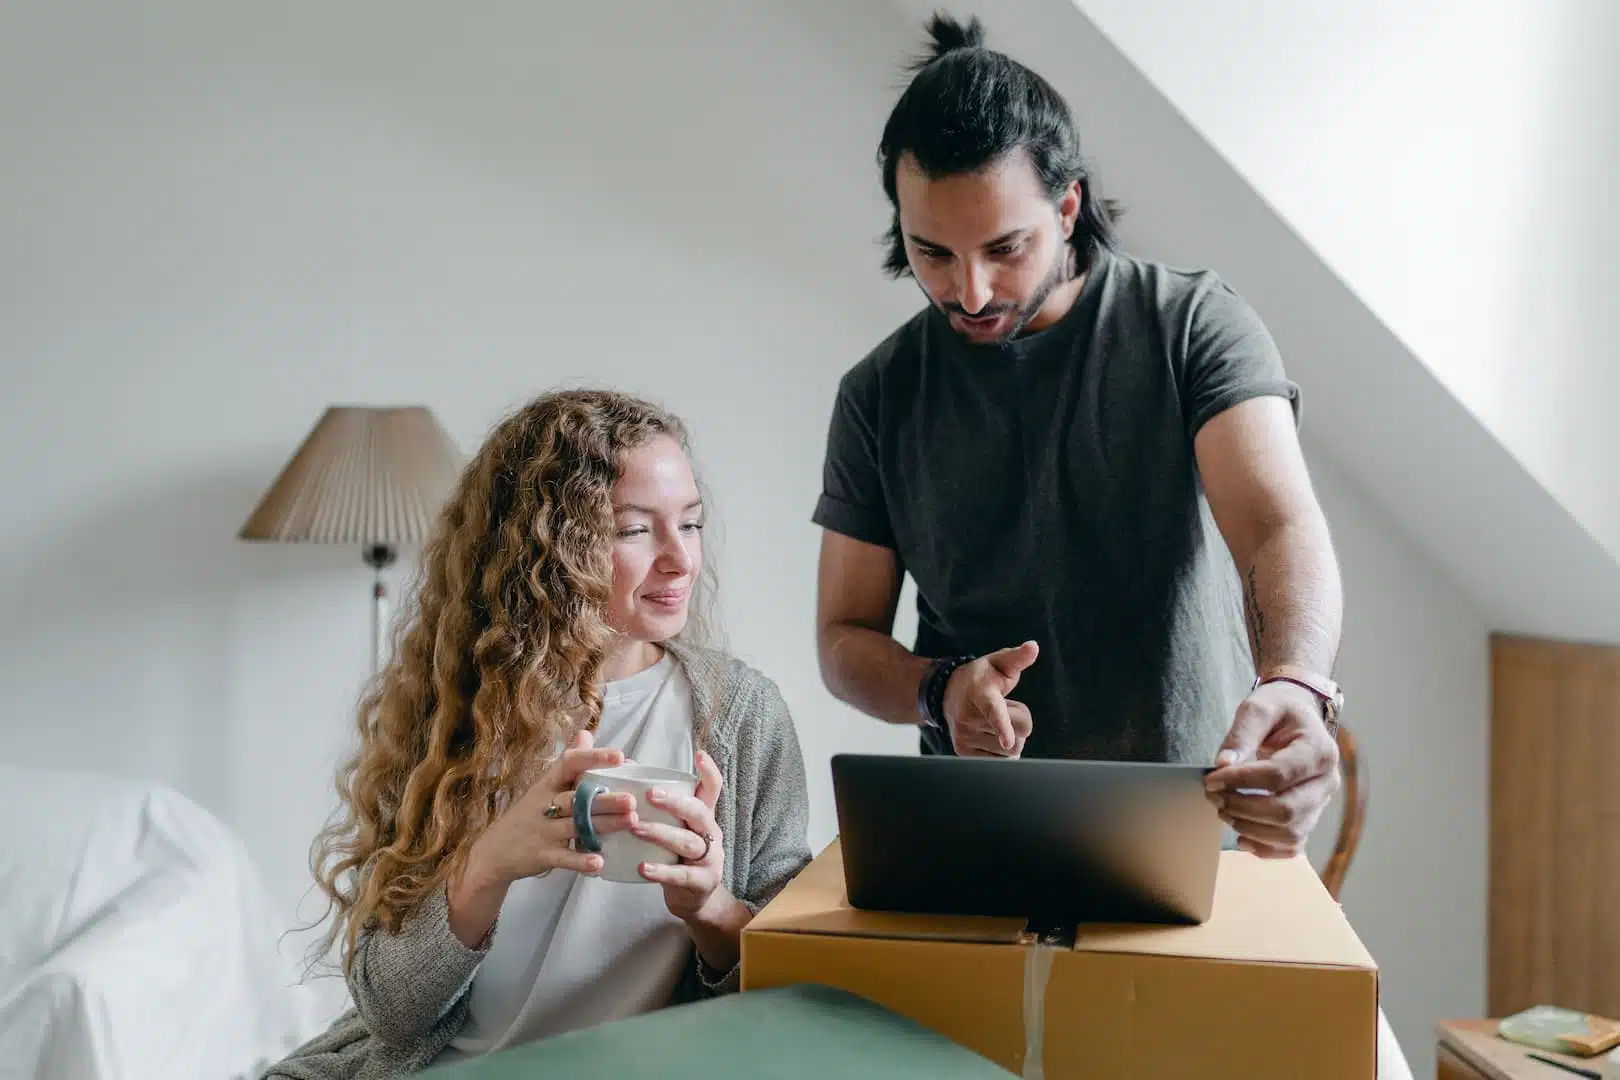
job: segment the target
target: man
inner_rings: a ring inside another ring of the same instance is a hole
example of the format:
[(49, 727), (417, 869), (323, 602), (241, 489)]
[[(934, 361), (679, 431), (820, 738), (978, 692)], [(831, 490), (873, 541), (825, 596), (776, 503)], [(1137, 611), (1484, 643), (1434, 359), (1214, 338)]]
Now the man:
[[(819, 570), (818, 641), (823, 680), (839, 699), (890, 723), (919, 724), (924, 753), (1214, 762), (1209, 792), (1244, 848), (1265, 858), (1297, 855), (1338, 785), (1333, 671), (1343, 596), (1327, 525), (1313, 493), (1296, 434), (1299, 396), (1262, 321), (1212, 273), (1178, 271), (1116, 251), (1109, 210), (1092, 187), (1066, 103), (1039, 75), (982, 45), (982, 26), (937, 15), (928, 25), (934, 45), (891, 113), (879, 145), (884, 186), (894, 211), (887, 271), (913, 277), (930, 303), (842, 377), (831, 422), (816, 522), (824, 528)], [(919, 623), (915, 655), (890, 636), (904, 572), (917, 582)]]

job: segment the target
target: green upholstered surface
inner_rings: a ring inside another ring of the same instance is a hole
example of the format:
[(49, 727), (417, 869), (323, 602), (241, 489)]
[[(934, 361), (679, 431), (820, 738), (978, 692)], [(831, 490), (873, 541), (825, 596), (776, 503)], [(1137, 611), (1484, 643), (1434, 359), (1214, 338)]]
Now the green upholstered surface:
[(699, 1003), (673, 1007), (433, 1069), (423, 1073), (437, 1080), (626, 1080), (643, 1077), (665, 1080), (794, 1080), (870, 1076), (896, 1080), (1006, 1080), (1014, 1074), (906, 1018), (862, 998), (827, 987), (802, 985), (730, 995)]

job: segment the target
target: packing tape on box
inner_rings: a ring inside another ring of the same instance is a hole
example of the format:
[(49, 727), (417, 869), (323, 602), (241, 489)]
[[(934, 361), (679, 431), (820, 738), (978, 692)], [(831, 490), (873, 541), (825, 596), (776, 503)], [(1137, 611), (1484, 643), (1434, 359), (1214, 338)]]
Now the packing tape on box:
[(1037, 940), (1026, 948), (1024, 967), (1023, 1021), (1025, 1040), (1022, 1080), (1044, 1080), (1044, 1037), (1046, 992), (1054, 959), (1061, 946)]

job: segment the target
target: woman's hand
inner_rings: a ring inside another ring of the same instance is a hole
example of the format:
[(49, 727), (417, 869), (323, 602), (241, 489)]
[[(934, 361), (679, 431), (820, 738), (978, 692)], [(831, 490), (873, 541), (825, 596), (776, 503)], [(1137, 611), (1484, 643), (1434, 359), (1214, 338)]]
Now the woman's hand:
[[(580, 776), (588, 770), (618, 766), (625, 760), (621, 749), (594, 748), (591, 732), (580, 732), (570, 747), (477, 838), (460, 879), (452, 882), (448, 895), (451, 931), (470, 948), (483, 939), (494, 923), (507, 890), (514, 881), (560, 869), (591, 875), (602, 869), (602, 855), (573, 850), (569, 844), (576, 836), (573, 815), (574, 788)], [(637, 824), (634, 795), (615, 793), (599, 795), (594, 801), (592, 819), (599, 836), (631, 829)]]
[(677, 795), (657, 788), (648, 793), (648, 803), (683, 822), (681, 827), (643, 821), (631, 827), (634, 835), (672, 851), (682, 862), (675, 865), (643, 863), (639, 869), (644, 879), (662, 885), (667, 909), (688, 924), (699, 953), (710, 968), (723, 972), (734, 966), (740, 954), (740, 933), (753, 914), (723, 886), (724, 839), (713, 815), (724, 780), (712, 758), (700, 750), (694, 762), (700, 781), (693, 796)]
[[(479, 867), (484, 877), (508, 883), (559, 868), (589, 875), (600, 870), (603, 861), (600, 855), (571, 849), (570, 844), (576, 837), (573, 815), (574, 787), (582, 774), (594, 769), (615, 767), (625, 762), (621, 749), (595, 748), (592, 732), (580, 731), (571, 746), (477, 839), (468, 868)], [(600, 836), (626, 830), (637, 825), (632, 794), (599, 794), (592, 808), (593, 824)]]

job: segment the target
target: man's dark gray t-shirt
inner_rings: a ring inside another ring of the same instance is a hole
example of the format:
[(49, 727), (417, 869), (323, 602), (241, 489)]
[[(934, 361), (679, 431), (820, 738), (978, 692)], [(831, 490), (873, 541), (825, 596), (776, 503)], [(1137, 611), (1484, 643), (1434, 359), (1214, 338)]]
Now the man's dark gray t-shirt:
[[(1024, 756), (1210, 763), (1254, 674), (1236, 568), (1205, 502), (1194, 455), (1194, 437), (1209, 418), (1255, 395), (1283, 395), (1298, 412), (1299, 395), (1265, 326), (1249, 306), (1213, 273), (1183, 271), (1105, 250), (1097, 258), (1073, 308), (1056, 325), (1003, 345), (975, 346), (963, 340), (931, 305), (905, 324), (842, 377), (830, 426), (822, 492), (812, 519), (824, 528), (894, 550), (917, 585), (919, 625), (914, 651), (924, 656), (978, 655), (1033, 639), (1040, 653), (1011, 696), (1029, 707), (1034, 725)], [(951, 754), (948, 737), (923, 728), (923, 751)]]

